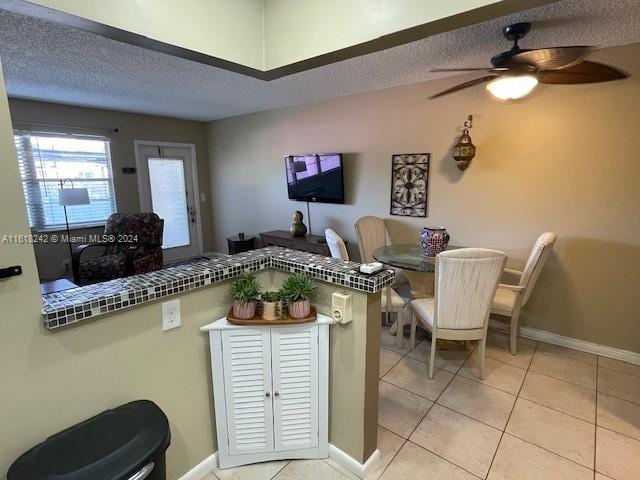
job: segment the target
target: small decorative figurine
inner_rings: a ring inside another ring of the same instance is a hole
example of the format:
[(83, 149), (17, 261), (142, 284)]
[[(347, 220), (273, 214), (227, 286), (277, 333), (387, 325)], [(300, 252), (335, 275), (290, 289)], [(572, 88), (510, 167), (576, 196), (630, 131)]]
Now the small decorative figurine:
[(307, 228), (303, 221), (303, 213), (300, 211), (296, 211), (293, 217), (293, 222), (290, 228), (290, 234), (294, 237), (304, 237), (307, 232)]

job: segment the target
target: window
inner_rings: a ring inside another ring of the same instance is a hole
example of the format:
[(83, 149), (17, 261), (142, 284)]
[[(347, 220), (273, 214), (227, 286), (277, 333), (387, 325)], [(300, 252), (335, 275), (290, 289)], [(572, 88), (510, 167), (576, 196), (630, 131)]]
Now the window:
[(61, 228), (66, 226), (64, 208), (59, 203), (59, 191), (64, 181), (64, 188), (88, 188), (90, 204), (76, 205), (67, 207), (69, 225), (76, 228), (100, 225), (116, 210), (108, 138), (88, 135), (35, 132), (15, 130), (14, 137), (30, 226), (36, 230)]

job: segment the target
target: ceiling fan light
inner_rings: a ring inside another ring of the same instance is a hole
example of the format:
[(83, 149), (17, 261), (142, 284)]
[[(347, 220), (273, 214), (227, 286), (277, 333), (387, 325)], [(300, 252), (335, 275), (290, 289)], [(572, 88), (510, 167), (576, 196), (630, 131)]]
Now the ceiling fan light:
[(516, 76), (504, 75), (490, 82), (486, 87), (489, 92), (498, 99), (505, 100), (513, 100), (522, 98), (529, 94), (535, 88), (538, 83), (537, 78), (531, 75), (518, 75)]

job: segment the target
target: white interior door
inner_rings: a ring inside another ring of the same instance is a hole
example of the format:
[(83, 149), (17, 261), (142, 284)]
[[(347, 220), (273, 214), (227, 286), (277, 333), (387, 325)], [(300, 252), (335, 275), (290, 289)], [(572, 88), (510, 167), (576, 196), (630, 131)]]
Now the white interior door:
[(230, 330), (222, 332), (223, 340), (224, 383), (229, 449), (229, 455), (265, 453), (274, 452), (273, 413), (271, 376), (271, 341), (269, 329), (258, 330), (246, 328), (241, 330)]
[(197, 210), (198, 202), (195, 158), (195, 147), (165, 144), (137, 143), (136, 158), (141, 207), (141, 211), (152, 211), (157, 214), (164, 220), (163, 251), (165, 264), (201, 255), (199, 216)]
[(273, 381), (275, 438), (275, 451), (293, 450), (318, 447), (318, 329), (315, 325), (304, 327), (283, 327), (271, 329)]

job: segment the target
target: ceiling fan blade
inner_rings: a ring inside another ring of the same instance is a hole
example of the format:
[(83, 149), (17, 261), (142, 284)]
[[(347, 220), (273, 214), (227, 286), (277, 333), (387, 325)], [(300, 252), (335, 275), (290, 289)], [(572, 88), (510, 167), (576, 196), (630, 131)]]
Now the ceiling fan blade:
[(555, 47), (529, 50), (516, 54), (512, 57), (512, 62), (534, 66), (540, 70), (555, 70), (565, 68), (573, 65), (581, 61), (594, 48), (589, 46), (567, 46), (563, 47)]
[(494, 79), (500, 75), (489, 75), (479, 78), (460, 84), (438, 93), (427, 98), (433, 99), (456, 92)]
[(490, 68), (484, 67), (486, 68), (454, 68), (434, 69), (429, 71), (432, 72), (458, 72), (477, 71), (489, 71), (492, 69)]
[(584, 61), (572, 66), (559, 70), (542, 71), (535, 73), (540, 83), (549, 84), (582, 84), (604, 82), (618, 80), (628, 78), (630, 75), (619, 69), (600, 63), (588, 61)]

